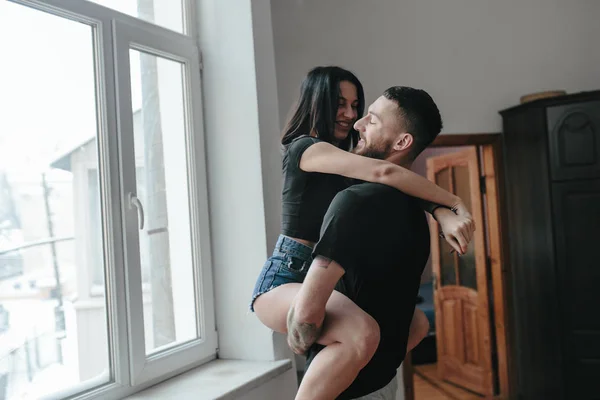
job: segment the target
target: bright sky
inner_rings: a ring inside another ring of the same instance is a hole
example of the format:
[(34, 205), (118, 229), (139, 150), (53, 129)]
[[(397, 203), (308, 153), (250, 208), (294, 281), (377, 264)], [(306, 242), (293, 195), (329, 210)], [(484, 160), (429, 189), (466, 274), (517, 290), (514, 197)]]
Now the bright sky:
[[(0, 169), (8, 170), (11, 176), (17, 174), (22, 177), (40, 174), (57, 155), (65, 152), (97, 134), (94, 68), (93, 29), (89, 26), (6, 1), (0, 1), (0, 53), (3, 57), (0, 63)], [(139, 73), (139, 58), (131, 60), (133, 89), (132, 94), (133, 109), (141, 107), (141, 93)], [(97, 0), (96, 2), (136, 15), (136, 0)]]

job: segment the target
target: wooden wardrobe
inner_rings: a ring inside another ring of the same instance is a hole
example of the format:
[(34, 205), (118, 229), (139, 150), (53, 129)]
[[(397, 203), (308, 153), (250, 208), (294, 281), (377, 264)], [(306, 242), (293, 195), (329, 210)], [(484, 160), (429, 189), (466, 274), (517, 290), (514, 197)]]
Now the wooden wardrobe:
[(510, 261), (508, 276), (511, 296), (508, 300), (512, 318), (511, 366), (516, 382), (514, 393), (516, 399), (600, 399), (600, 90), (540, 100), (510, 108), (500, 112), (503, 119), (503, 145), (505, 176), (505, 200), (506, 210), (503, 237)]

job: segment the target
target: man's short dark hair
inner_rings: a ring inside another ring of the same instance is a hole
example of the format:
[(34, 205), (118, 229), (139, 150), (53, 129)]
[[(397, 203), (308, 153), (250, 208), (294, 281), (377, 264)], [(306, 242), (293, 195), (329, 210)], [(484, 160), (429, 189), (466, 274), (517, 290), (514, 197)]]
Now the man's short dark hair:
[(387, 89), (383, 94), (384, 97), (397, 103), (401, 114), (405, 122), (404, 130), (413, 135), (414, 141), (411, 153), (413, 159), (417, 157), (426, 147), (433, 142), (442, 129), (443, 124), (441, 116), (438, 108), (431, 96), (425, 90), (401, 86), (394, 86)]

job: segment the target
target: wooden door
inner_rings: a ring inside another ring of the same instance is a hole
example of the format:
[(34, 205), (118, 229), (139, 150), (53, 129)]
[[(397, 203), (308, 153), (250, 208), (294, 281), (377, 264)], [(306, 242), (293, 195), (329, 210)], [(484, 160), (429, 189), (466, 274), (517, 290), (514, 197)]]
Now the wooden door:
[(430, 219), (431, 226), (432, 260), (434, 280), (434, 300), (436, 319), (436, 335), (438, 359), (438, 374), (443, 379), (483, 395), (493, 395), (494, 390), (490, 330), (490, 317), (488, 299), (488, 282), (486, 262), (485, 231), (483, 217), (480, 181), (480, 173), (477, 149), (474, 145), (455, 153), (427, 158), (427, 168), (428, 178), (443, 188), (456, 194), (464, 201), (474, 217), (477, 227), (472, 241), (466, 254), (460, 257), (455, 253), (451, 253), (452, 248), (441, 238), (438, 223)]

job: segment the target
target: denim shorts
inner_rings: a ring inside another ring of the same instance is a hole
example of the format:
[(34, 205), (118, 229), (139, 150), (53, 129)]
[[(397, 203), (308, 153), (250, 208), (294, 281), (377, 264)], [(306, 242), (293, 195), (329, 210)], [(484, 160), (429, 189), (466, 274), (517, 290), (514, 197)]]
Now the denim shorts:
[(252, 299), (250, 305), (250, 311), (254, 312), (253, 304), (257, 297), (278, 286), (289, 283), (302, 283), (312, 262), (312, 248), (296, 241), (286, 236), (280, 235), (274, 250), (273, 254), (265, 263), (259, 275), (252, 295)]

